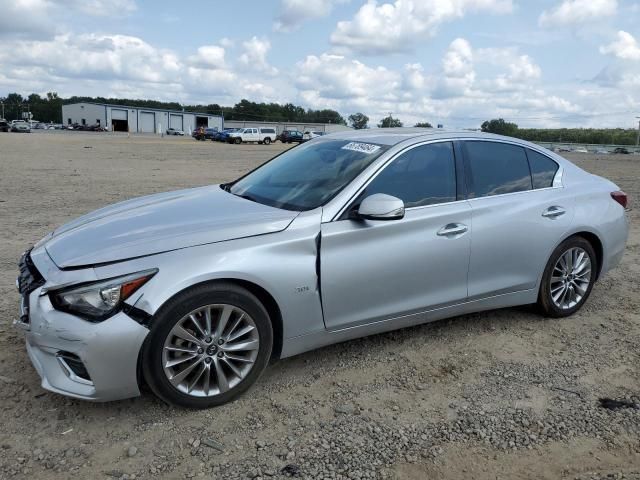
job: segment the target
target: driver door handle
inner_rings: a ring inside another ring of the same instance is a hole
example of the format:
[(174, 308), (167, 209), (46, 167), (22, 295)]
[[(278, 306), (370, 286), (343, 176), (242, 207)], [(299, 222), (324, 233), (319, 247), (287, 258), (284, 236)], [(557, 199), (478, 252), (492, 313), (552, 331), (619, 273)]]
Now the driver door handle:
[(442, 236), (449, 237), (466, 233), (468, 231), (468, 227), (466, 225), (459, 223), (450, 223), (441, 228), (437, 233), (438, 236)]
[(558, 206), (551, 206), (542, 213), (542, 216), (546, 218), (550, 218), (552, 219), (560, 216), (565, 214), (566, 212), (562, 207)]

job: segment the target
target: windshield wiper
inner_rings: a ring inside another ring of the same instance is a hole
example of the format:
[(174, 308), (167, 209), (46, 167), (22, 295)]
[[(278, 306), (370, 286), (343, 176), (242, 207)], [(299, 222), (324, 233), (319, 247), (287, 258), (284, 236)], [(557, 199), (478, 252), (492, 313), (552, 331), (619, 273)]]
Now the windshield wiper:
[(253, 202), (260, 203), (259, 201), (252, 196), (248, 194), (238, 194), (231, 192), (231, 189), (232, 183), (223, 183), (225, 184), (220, 184), (220, 186), (223, 190), (232, 194), (233, 195)]
[(257, 199), (252, 196), (248, 194), (232, 194), (239, 197), (256, 203), (260, 203)]

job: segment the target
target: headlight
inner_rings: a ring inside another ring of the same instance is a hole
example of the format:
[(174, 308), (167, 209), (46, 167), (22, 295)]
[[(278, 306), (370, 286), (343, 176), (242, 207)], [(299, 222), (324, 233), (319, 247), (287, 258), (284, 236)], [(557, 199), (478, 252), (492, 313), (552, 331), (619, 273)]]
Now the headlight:
[(64, 311), (84, 317), (92, 321), (104, 320), (118, 311), (122, 306), (123, 302), (155, 275), (158, 270), (153, 269), (97, 282), (49, 292), (51, 301), (55, 308)]

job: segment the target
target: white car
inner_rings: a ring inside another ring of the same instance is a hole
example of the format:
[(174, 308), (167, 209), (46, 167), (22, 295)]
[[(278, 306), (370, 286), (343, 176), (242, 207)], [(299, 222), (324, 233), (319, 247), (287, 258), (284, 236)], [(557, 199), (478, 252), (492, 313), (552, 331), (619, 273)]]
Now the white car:
[(184, 131), (178, 129), (172, 128), (168, 128), (166, 132), (167, 135), (173, 135), (184, 136)]
[(272, 127), (257, 128), (252, 127), (248, 128), (243, 128), (229, 134), (228, 139), (229, 143), (239, 144), (245, 142), (255, 142), (267, 145), (275, 141), (277, 136), (276, 129)]
[(25, 133), (29, 133), (31, 132), (31, 128), (29, 124), (27, 122), (19, 120), (17, 120), (12, 122), (11, 127), (11, 131), (14, 132)]
[(582, 148), (577, 148), (574, 150), (572, 151), (575, 153), (589, 153), (589, 152), (586, 148), (580, 147)]
[(319, 131), (305, 131), (303, 135), (303, 140), (306, 141), (325, 135), (325, 132)]

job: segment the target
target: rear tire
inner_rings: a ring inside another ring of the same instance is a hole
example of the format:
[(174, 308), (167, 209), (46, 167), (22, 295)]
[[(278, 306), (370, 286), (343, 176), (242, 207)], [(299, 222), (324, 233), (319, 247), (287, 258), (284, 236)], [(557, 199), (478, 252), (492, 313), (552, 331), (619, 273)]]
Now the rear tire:
[(229, 402), (244, 392), (257, 380), (268, 363), (273, 345), (273, 330), (267, 311), (257, 298), (247, 290), (232, 283), (216, 283), (199, 285), (177, 295), (166, 303), (154, 317), (151, 330), (143, 346), (142, 367), (144, 378), (153, 392), (166, 403), (189, 408), (208, 408)]
[(262, 143), (266, 144), (264, 145), (269, 145), (271, 143), (271, 139), (268, 137), (266, 137), (263, 141)]
[(537, 305), (545, 316), (556, 318), (568, 317), (578, 311), (584, 304), (588, 298), (595, 283), (598, 268), (597, 257), (591, 244), (582, 237), (576, 236), (569, 238), (560, 244), (553, 252), (545, 268), (539, 292)]

